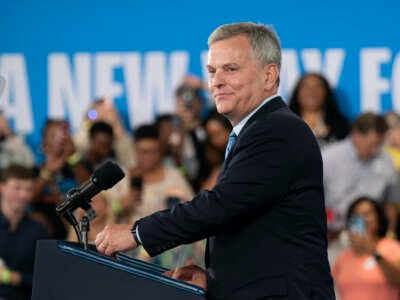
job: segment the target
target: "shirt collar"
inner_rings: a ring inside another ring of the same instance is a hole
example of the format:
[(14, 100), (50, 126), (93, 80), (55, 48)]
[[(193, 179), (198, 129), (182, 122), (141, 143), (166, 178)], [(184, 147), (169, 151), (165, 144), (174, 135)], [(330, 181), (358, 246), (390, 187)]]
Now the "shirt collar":
[(246, 116), (237, 124), (233, 127), (233, 132), (238, 136), (245, 125), (250, 118), (265, 104), (278, 95), (276, 94), (274, 94), (266, 99), (258, 106)]
[[(4, 216), (3, 212), (0, 209), (0, 225), (7, 225), (7, 229), (10, 225), (8, 224), (10, 224), (8, 219)], [(20, 221), (17, 226), (17, 230), (19, 226), (28, 219), (28, 214), (27, 216), (26, 212)]]

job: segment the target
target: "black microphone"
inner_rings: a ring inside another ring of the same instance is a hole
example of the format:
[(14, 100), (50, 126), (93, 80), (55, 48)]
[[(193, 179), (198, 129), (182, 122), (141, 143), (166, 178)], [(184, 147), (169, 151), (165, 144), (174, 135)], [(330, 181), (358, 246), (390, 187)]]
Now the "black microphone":
[(92, 220), (96, 215), (90, 204), (91, 198), (101, 191), (111, 188), (125, 176), (124, 172), (122, 170), (115, 162), (108, 160), (96, 168), (89, 180), (83, 184), (80, 188), (74, 188), (68, 191), (66, 197), (65, 201), (58, 206), (56, 208), (57, 213), (63, 216), (71, 223), (70, 216), (71, 218), (71, 213), (79, 207), (87, 211), (89, 219)]

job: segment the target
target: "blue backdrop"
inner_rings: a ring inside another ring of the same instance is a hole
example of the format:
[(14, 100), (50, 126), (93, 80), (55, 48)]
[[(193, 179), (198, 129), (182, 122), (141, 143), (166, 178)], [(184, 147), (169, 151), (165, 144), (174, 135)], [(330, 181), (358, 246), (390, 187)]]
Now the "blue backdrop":
[(4, 1), (0, 1), (0, 74), (6, 78), (7, 86), (0, 100), (0, 106), (9, 117), (15, 130), (27, 134), (31, 145), (37, 150), (43, 121), (48, 117), (62, 117), (70, 119), (73, 129), (78, 126), (84, 111), (95, 96), (111, 95), (124, 118), (127, 128), (150, 120), (156, 114), (173, 110), (173, 91), (186, 73), (192, 73), (204, 78), (208, 35), (217, 26), (223, 23), (242, 21), (250, 21), (273, 25), (280, 37), (283, 50), (283, 62), (280, 93), (286, 98), (299, 76), (306, 71), (317, 71), (326, 75), (337, 93), (340, 107), (351, 120), (362, 111), (371, 110), (380, 112), (390, 109), (400, 110), (400, 44), (398, 18), (400, 2), (393, 0), (369, 1), (299, 1), (295, 0), (277, 1), (152, 1), (78, 1), (74, 0), (61, 2), (47, 0), (37, 1)]

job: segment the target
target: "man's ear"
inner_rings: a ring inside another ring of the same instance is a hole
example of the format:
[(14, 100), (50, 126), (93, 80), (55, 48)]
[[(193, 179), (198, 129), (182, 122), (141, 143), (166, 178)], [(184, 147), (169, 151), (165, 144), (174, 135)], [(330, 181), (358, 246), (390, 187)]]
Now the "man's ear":
[(264, 68), (265, 80), (265, 90), (271, 90), (277, 88), (279, 84), (279, 70), (278, 66), (274, 63), (268, 63), (270, 64), (266, 64)]

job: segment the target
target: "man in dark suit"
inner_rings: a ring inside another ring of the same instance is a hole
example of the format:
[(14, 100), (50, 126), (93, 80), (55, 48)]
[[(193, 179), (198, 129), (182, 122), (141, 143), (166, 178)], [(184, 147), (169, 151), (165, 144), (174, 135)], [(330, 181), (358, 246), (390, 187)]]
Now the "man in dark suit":
[(206, 287), (208, 299), (334, 299), (333, 284), (327, 259), (326, 224), (323, 189), (321, 155), (314, 136), (306, 124), (291, 112), (281, 98), (277, 96), (281, 55), (279, 40), (272, 31), (264, 26), (251, 23), (238, 23), (220, 26), (210, 35), (208, 64), (209, 86), (219, 112), (225, 115), (234, 126), (227, 149), (227, 155), (216, 185), (212, 191), (202, 191), (189, 202), (141, 219), (132, 228), (126, 225), (114, 225), (106, 227), (97, 237), (96, 244), (99, 251), (111, 255), (117, 251), (135, 248), (140, 242), (150, 255), (156, 255), (178, 245), (208, 238), (205, 271), (195, 266), (187, 266), (171, 271), (167, 275)]

